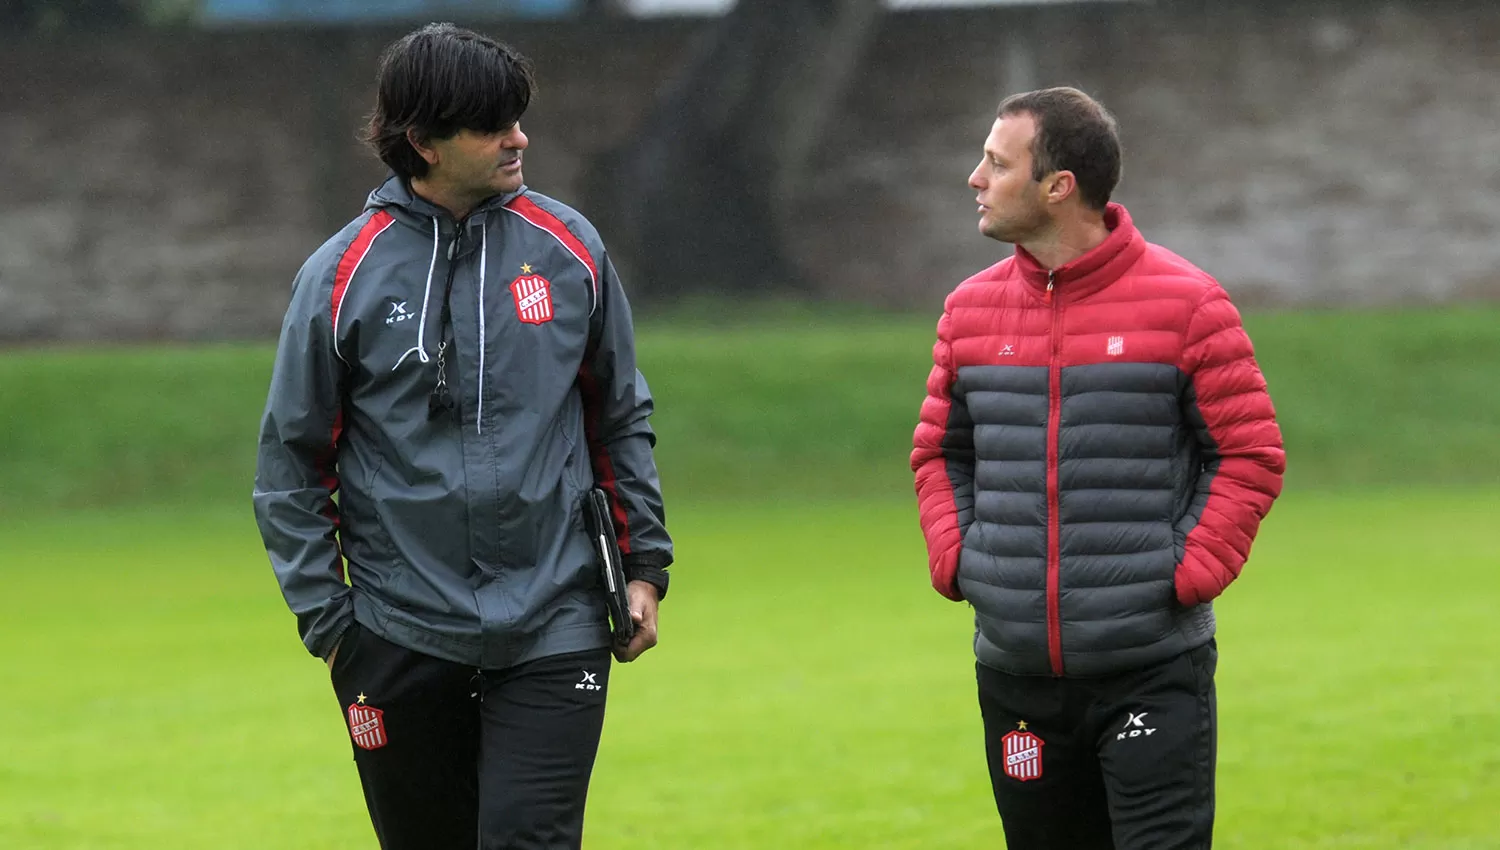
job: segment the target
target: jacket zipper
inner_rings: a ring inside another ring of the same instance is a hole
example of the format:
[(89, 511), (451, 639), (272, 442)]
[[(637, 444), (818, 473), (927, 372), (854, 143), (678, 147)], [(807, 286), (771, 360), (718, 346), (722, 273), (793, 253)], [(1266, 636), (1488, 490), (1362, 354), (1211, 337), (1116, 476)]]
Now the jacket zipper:
[(1052, 306), (1049, 369), (1049, 407), (1047, 431), (1047, 506), (1048, 526), (1046, 590), (1048, 649), (1053, 676), (1062, 676), (1064, 672), (1061, 642), (1060, 595), (1060, 426), (1061, 404), (1060, 352), (1061, 338), (1061, 306), (1054, 302), (1055, 271), (1049, 271), (1046, 292), (1046, 302)]

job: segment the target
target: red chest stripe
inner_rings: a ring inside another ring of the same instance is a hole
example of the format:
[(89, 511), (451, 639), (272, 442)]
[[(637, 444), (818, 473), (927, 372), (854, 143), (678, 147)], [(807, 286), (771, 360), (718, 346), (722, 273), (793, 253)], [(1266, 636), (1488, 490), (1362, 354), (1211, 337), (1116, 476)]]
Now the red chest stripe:
[(584, 244), (560, 219), (543, 209), (523, 194), (506, 205), (505, 209), (517, 215), (531, 225), (548, 233), (555, 239), (584, 266), (590, 277), (593, 299), (593, 303), (597, 305), (598, 293), (598, 269), (594, 259)]
[(376, 238), (394, 223), (394, 218), (386, 210), (380, 210), (373, 215), (361, 228), (355, 239), (344, 252), (337, 266), (331, 298), (331, 321), (335, 342), (335, 353), (337, 353), (338, 320), (346, 291), (357, 270)]

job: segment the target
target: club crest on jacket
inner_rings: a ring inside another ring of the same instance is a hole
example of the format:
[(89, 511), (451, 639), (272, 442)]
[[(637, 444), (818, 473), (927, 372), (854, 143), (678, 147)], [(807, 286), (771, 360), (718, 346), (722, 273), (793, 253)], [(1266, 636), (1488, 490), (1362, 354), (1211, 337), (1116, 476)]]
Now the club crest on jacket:
[(519, 320), (525, 323), (539, 325), (550, 321), (554, 318), (549, 280), (535, 273), (518, 276), (510, 285)]

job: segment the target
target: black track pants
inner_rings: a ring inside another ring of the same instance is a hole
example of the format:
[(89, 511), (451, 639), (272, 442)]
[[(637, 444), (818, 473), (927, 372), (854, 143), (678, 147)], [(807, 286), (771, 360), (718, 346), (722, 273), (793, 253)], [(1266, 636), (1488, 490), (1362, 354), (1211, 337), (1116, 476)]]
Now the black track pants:
[(1214, 676), (1217, 654), (1212, 643), (1146, 669), (1094, 679), (1011, 676), (978, 664), (978, 685), (992, 786), (1009, 850), (1208, 850), (1212, 844), (1216, 729)]
[(547, 657), (504, 670), (484, 672), (400, 647), (355, 624), (342, 638), (331, 675), (349, 731), (372, 824), (384, 850), (571, 850), (580, 846), (587, 790), (602, 730), (611, 657), (607, 649)]

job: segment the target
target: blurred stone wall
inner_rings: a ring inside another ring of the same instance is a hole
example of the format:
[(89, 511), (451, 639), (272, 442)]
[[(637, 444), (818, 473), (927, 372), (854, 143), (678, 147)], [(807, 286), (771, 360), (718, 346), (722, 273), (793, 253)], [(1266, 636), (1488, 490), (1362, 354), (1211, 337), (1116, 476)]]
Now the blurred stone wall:
[[(1500, 5), (1472, 0), (1272, 0), (1253, 5), (1161, 0), (1148, 4), (911, 12), (889, 15), (822, 147), (804, 196), (788, 204), (787, 232), (793, 253), (831, 298), (933, 310), (956, 281), (1004, 256), (1007, 248), (979, 237), (967, 178), (1002, 95), (1044, 85), (1075, 84), (1101, 97), (1119, 116), (1128, 155), (1119, 193), (1147, 234), (1216, 274), (1243, 304), (1408, 304), (1500, 296)], [(308, 253), (357, 211), (383, 170), (353, 139), (370, 101), (375, 57), (397, 31), (299, 30), (153, 34), (0, 43), (0, 341), (261, 337), (275, 333), (294, 271)], [(586, 158), (629, 134), (705, 23), (681, 21), (488, 27), (532, 56), (541, 71), (541, 93), (527, 117), (529, 185), (565, 201), (576, 201)]]

